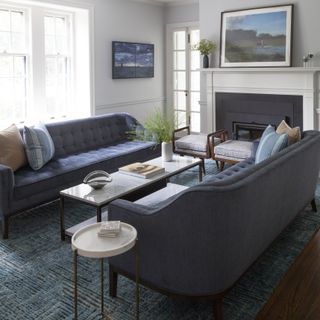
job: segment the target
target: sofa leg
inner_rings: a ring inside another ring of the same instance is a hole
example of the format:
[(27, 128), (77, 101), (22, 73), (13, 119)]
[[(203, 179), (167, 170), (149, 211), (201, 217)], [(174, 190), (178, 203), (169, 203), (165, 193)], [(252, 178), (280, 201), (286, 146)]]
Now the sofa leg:
[(2, 238), (4, 239), (8, 239), (9, 237), (9, 217), (4, 216), (2, 222)]
[(206, 174), (205, 169), (205, 161), (203, 157), (201, 160), (202, 164), (201, 165), (203, 173), (204, 176)]
[(312, 199), (311, 204), (312, 210), (315, 212), (317, 212), (317, 208), (315, 200), (316, 199)]
[(223, 299), (221, 298), (213, 301), (213, 319), (216, 320), (223, 320)]
[(117, 295), (117, 287), (118, 277), (118, 273), (114, 271), (111, 265), (109, 265), (109, 293), (110, 297), (114, 297), (114, 299)]
[(220, 171), (222, 172), (224, 170), (225, 162), (224, 161), (220, 161)]

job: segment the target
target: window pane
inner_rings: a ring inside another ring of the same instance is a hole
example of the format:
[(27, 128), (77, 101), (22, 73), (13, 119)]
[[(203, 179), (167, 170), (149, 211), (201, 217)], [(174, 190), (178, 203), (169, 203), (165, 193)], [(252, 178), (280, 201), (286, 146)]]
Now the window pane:
[(15, 32), (24, 33), (25, 31), (24, 14), (23, 12), (16, 11), (12, 11), (11, 14), (11, 31)]
[(191, 90), (196, 91), (200, 91), (200, 72), (196, 71), (192, 71), (190, 74), (191, 80)]
[(191, 116), (191, 120), (190, 118), (191, 124), (191, 131), (194, 132), (200, 132), (200, 113), (193, 113), (192, 111)]
[(10, 12), (7, 10), (0, 10), (0, 31), (10, 31)]
[(65, 18), (61, 17), (57, 17), (55, 21), (56, 25), (56, 29), (55, 30), (56, 35), (61, 36), (65, 36), (66, 34), (66, 23)]
[(200, 99), (200, 92), (191, 92), (190, 95), (191, 111), (195, 111), (200, 112), (200, 107), (199, 103)]
[(14, 76), (17, 77), (25, 77), (26, 72), (25, 65), (26, 67), (25, 57), (14, 57)]
[(181, 71), (177, 71), (175, 72), (174, 73), (174, 89), (177, 90), (186, 90), (186, 72)]
[(174, 92), (174, 109), (185, 110), (186, 110), (186, 96), (184, 92)]
[(174, 52), (174, 69), (177, 70), (185, 70), (186, 68), (186, 53), (182, 51), (183, 52), (177, 51), (179, 52)]
[(45, 53), (48, 54), (54, 54), (56, 53), (55, 42), (55, 37), (52, 35), (46, 35), (45, 38)]
[(184, 31), (175, 31), (173, 35), (173, 49), (176, 50), (185, 50), (186, 46), (186, 32)]
[[(1, 57), (0, 58), (0, 77), (11, 77), (13, 73), (13, 58), (9, 56), (3, 56)], [(3, 88), (1, 87), (1, 92)]]
[(63, 36), (57, 36), (56, 39), (56, 53), (62, 54), (66, 54), (67, 52), (67, 38)]
[(12, 33), (11, 36), (11, 52), (24, 52), (25, 50), (25, 34), (21, 33)]
[(4, 51), (8, 52), (10, 49), (10, 33), (8, 32), (0, 32), (0, 52), (4, 52)]
[(191, 70), (196, 70), (200, 68), (200, 55), (199, 51), (191, 51)]
[(54, 19), (55, 18), (51, 17), (46, 16), (44, 21), (45, 23), (45, 34), (48, 35), (53, 35), (55, 34), (54, 29), (55, 29), (54, 26)]

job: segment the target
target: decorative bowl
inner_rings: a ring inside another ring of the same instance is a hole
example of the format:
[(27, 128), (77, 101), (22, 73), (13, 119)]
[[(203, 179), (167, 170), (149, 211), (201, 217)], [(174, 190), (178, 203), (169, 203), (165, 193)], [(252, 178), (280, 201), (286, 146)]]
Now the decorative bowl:
[(100, 189), (104, 187), (104, 186), (112, 181), (112, 177), (106, 172), (101, 170), (97, 170), (92, 172), (91, 172), (84, 178), (83, 183), (87, 184), (94, 189)]

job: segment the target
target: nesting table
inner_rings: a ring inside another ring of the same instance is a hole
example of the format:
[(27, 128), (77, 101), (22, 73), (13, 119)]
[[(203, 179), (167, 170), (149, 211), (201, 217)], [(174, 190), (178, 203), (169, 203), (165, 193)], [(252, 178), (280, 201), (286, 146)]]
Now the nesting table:
[(104, 258), (116, 256), (124, 253), (134, 248), (135, 249), (136, 281), (136, 319), (139, 319), (139, 255), (137, 233), (136, 229), (131, 225), (121, 222), (121, 230), (119, 236), (111, 238), (99, 236), (98, 232), (101, 226), (101, 222), (99, 223), (95, 223), (84, 227), (76, 232), (72, 237), (71, 242), (73, 253), (73, 257), (74, 261), (73, 265), (74, 287), (74, 311), (75, 319), (78, 319), (78, 278), (77, 274), (78, 270), (78, 256), (90, 258), (100, 259), (101, 275), (101, 310), (102, 318), (104, 315)]

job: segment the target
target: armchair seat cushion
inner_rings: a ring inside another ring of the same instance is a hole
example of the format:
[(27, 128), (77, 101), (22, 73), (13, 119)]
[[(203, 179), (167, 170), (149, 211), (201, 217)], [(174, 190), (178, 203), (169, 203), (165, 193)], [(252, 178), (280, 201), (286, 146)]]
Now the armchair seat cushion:
[[(199, 135), (195, 134), (191, 134), (183, 137), (175, 141), (175, 143), (176, 149), (193, 150), (191, 151), (202, 152), (206, 152), (207, 148), (207, 135), (203, 134), (199, 134)], [(220, 143), (220, 139), (218, 138), (214, 138), (214, 143), (215, 145), (219, 143)]]
[(234, 140), (228, 140), (216, 146), (215, 145), (214, 152), (216, 157), (218, 158), (222, 158), (230, 160), (237, 160), (239, 161), (250, 158), (253, 156), (253, 142), (248, 141)]

